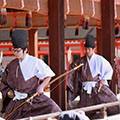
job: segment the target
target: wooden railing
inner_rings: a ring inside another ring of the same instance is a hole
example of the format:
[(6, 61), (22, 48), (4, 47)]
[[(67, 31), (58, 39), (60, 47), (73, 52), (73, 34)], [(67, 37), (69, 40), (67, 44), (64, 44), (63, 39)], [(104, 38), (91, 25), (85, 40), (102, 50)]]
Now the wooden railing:
[[(29, 117), (33, 120), (44, 120), (45, 119), (58, 117), (60, 115), (66, 112), (73, 111), (79, 112), (80, 111), (89, 112), (87, 111), (99, 110), (99, 109), (103, 111), (103, 118), (106, 118), (107, 116), (106, 110), (107, 108), (115, 106), (120, 105), (120, 103), (118, 100), (117, 102), (113, 102), (100, 104), (87, 107), (80, 108), (66, 111), (59, 112), (47, 114), (33, 117)], [(25, 119), (20, 119), (23, 120), (31, 120), (28, 118), (23, 118)]]

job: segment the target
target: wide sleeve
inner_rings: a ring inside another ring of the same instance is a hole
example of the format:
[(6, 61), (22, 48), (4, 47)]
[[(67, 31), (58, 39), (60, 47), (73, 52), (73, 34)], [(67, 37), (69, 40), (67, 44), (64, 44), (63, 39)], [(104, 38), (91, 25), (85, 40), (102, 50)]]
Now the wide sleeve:
[(105, 59), (103, 57), (101, 65), (101, 73), (102, 73), (100, 77), (101, 77), (101, 79), (107, 80), (111, 80), (112, 79), (113, 71), (112, 67), (109, 62)]
[[(81, 85), (80, 78), (78, 70), (79, 71), (78, 69), (68, 74), (67, 85), (67, 95), (68, 99), (67, 99), (69, 103), (75, 99), (81, 91)], [(80, 60), (79, 59), (73, 63), (70, 64), (69, 69), (70, 70), (76, 67), (80, 64)]]
[(39, 79), (45, 79), (43, 78), (50, 76), (48, 77), (52, 77), (56, 75), (55, 74), (51, 69), (43, 60), (39, 59), (36, 61), (36, 72), (37, 70), (36, 75)]
[(3, 102), (6, 97), (7, 93), (10, 89), (8, 86), (6, 79), (7, 80), (8, 71), (8, 67), (6, 67), (6, 68), (3, 74), (2, 73), (2, 78), (0, 82), (0, 91), (2, 92), (2, 96)]

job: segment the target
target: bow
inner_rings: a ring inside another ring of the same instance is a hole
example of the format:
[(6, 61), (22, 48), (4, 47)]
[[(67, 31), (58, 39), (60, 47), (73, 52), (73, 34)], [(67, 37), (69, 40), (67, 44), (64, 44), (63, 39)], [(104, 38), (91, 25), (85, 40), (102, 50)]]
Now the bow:
[[(57, 77), (47, 84), (45, 88), (49, 85), (50, 85), (55, 82), (55, 81), (59, 79), (67, 74), (68, 74), (78, 69), (79, 68), (85, 64), (82, 63), (72, 69), (64, 73)], [(34, 94), (22, 103), (17, 107), (14, 109), (13, 110), (13, 111), (8, 114), (5, 118), (5, 120), (7, 120), (12, 114), (26, 103), (33, 99), (34, 97), (38, 96), (38, 93), (37, 92)]]

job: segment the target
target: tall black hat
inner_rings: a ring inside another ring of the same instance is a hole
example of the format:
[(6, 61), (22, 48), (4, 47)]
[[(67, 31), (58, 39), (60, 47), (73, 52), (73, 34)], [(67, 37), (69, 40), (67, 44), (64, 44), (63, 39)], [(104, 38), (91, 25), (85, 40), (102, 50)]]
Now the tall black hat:
[(85, 47), (88, 48), (86, 47), (95, 48), (95, 41), (93, 36), (92, 35), (88, 35), (86, 39)]
[(27, 31), (25, 30), (14, 30), (11, 35), (13, 47), (16, 48), (26, 48), (27, 46)]

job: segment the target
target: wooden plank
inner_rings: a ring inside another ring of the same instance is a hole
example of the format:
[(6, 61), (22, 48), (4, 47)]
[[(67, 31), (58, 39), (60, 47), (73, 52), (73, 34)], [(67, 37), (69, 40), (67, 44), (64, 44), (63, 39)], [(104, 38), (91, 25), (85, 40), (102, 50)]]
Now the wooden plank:
[(26, 14), (24, 13), (19, 13), (9, 14), (8, 12), (7, 17), (7, 24), (5, 25), (1, 25), (1, 28), (16, 28), (19, 27), (17, 28), (26, 27), (25, 24), (25, 18)]
[[(8, 28), (27, 28), (26, 25), (26, 12), (12, 12), (10, 13), (11, 12), (7, 13), (7, 24), (5, 25), (1, 25), (1, 29)], [(43, 27), (47, 27), (46, 22), (46, 16), (40, 15), (39, 13), (33, 12), (32, 15), (32, 27), (37, 28)]]
[(24, 0), (24, 5), (23, 9), (33, 11), (37, 10), (38, 6), (37, 8), (37, 0)]
[(67, 15), (81, 15), (82, 13), (81, 8), (81, 4), (80, 0), (66, 0), (65, 6), (66, 8)]
[(48, 14), (48, 0), (39, 0), (40, 6), (40, 10), (38, 11), (40, 15), (41, 14), (47, 16)]
[[(98, 2), (99, 1), (94, 1), (94, 7), (95, 7), (94, 9), (93, 7), (92, 0), (73, 0), (75, 1), (71, 0), (65, 0), (66, 2), (65, 3), (65, 7), (67, 10), (66, 9), (67, 15), (86, 15), (91, 17), (91, 16), (95, 18), (97, 19), (101, 19), (101, 2), (100, 1)], [(93, 14), (93, 9), (95, 10), (95, 12), (94, 17)]]
[(97, 19), (101, 20), (101, 2), (95, 1), (94, 0), (95, 8), (95, 15), (93, 17)]
[(117, 15), (116, 19), (120, 19), (120, 4), (119, 4), (117, 5), (116, 6), (116, 11)]
[(46, 16), (40, 15), (39, 13), (33, 12), (32, 15), (32, 26), (35, 27), (47, 27), (46, 20)]
[(83, 2), (83, 15), (92, 16), (93, 14), (93, 7), (92, 0), (82, 0)]
[[(69, 15), (67, 17), (66, 23), (68, 27), (71, 26), (77, 26), (77, 25), (81, 26), (82, 24), (81, 23), (83, 22), (81, 18), (81, 16), (77, 16)], [(89, 25), (91, 27), (96, 27), (98, 24), (96, 19), (91, 17), (90, 16)]]
[(82, 24), (81, 23), (81, 16), (76, 16), (68, 15), (67, 18), (66, 22), (67, 26), (74, 26)]
[[(20, 28), (21, 27), (26, 27), (26, 13), (19, 13), (19, 11), (16, 15), (16, 22), (17, 26), (16, 27)], [(14, 16), (14, 23), (15, 21), (15, 14)], [(15, 26), (15, 24), (13, 25)]]
[(42, 15), (43, 15), (47, 16), (48, 14), (48, 0), (24, 0), (24, 8), (22, 9), (27, 10), (34, 11), (35, 13), (35, 11)]
[(20, 9), (22, 8), (22, 4), (21, 0), (16, 0), (18, 1), (14, 0), (6, 0), (6, 4), (7, 3), (5, 7), (7, 8), (11, 8)]
[[(1, 25), (1, 29), (14, 28), (27, 28), (26, 25), (26, 14), (24, 11), (23, 13), (21, 12), (22, 13), (18, 12), (18, 13), (16, 12), (14, 13), (8, 13), (7, 16), (7, 24), (5, 25)], [(47, 27), (46, 18), (46, 16), (44, 16), (38, 13), (34, 12), (32, 12), (32, 27), (35, 28)], [(81, 16), (67, 16), (67, 20), (66, 21), (67, 27), (79, 25), (81, 25)], [(97, 20), (93, 18), (90, 18), (89, 26), (92, 27), (96, 27), (97, 25)], [(15, 22), (16, 20), (16, 24)]]
[(93, 17), (90, 17), (89, 22), (89, 26), (92, 27), (98, 27), (97, 19)]

